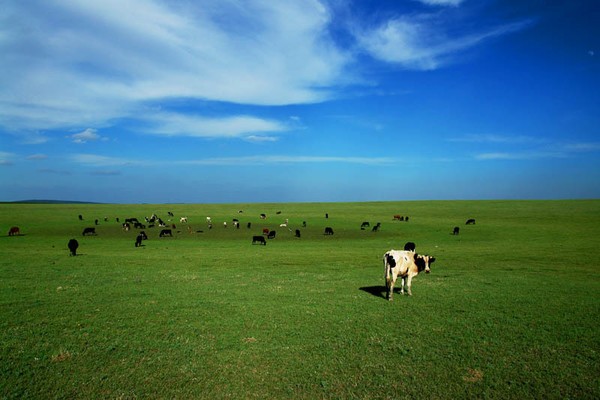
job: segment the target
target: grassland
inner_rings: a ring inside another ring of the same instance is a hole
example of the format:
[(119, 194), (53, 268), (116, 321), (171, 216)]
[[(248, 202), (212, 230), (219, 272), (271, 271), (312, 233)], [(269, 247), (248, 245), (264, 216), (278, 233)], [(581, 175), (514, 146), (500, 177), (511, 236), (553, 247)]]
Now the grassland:
[[(600, 250), (600, 200), (578, 201), (476, 201), (200, 205), (0, 204), (0, 344), (0, 398), (307, 398), (397, 399), (401, 398), (600, 399)], [(392, 248), (401, 248), (406, 241), (417, 242), (417, 251), (437, 257), (430, 275), (420, 275), (413, 281), (413, 297), (396, 294), (393, 303), (384, 300), (382, 253)], [(146, 228), (149, 238), (140, 249), (133, 247), (137, 231), (124, 232), (115, 218), (142, 217), (155, 213), (166, 219), (168, 210), (175, 214), (176, 233), (173, 238), (158, 238), (158, 228)], [(278, 235), (265, 246), (251, 245), (251, 238), (265, 227), (277, 230)], [(70, 258), (66, 244), (71, 237), (80, 241), (79, 256)], [(359, 230), (362, 221), (382, 222), (381, 231)], [(82, 228), (93, 225), (98, 218), (97, 236), (81, 237)], [(278, 225), (287, 218), (291, 229), (301, 229), (301, 239)], [(20, 225), (22, 236), (4, 237), (11, 225)], [(410, 215), (410, 222), (392, 222), (393, 214)], [(334, 227), (334, 236), (323, 236), (324, 226)], [(207, 230), (205, 216), (211, 216), (215, 226)], [(241, 229), (231, 227), (233, 217), (241, 220)], [(454, 225), (462, 228), (459, 236), (450, 235)], [(464, 226), (466, 218), (476, 218), (476, 225)], [(189, 225), (178, 223), (180, 216), (188, 216)], [(267, 213), (267, 220), (259, 220), (259, 213)]]

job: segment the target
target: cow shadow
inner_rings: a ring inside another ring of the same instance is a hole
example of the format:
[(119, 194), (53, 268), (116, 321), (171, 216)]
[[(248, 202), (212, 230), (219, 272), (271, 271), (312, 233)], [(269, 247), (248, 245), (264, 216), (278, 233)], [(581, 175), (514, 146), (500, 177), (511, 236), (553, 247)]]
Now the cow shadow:
[(381, 298), (386, 299), (386, 287), (381, 285), (378, 285), (374, 286), (370, 286), (360, 287), (359, 289), (376, 297), (380, 297)]

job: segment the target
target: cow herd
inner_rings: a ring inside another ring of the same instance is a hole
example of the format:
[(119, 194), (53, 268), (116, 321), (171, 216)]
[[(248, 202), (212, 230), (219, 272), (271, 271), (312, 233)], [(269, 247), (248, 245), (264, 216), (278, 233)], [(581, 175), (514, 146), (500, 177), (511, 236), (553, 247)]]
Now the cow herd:
[[(397, 281), (400, 279), (400, 293), (412, 295), (412, 279), (421, 272), (430, 273), (432, 263), (436, 260), (433, 256), (416, 253), (416, 246), (414, 242), (407, 242), (402, 250), (391, 249), (383, 255), (385, 290), (387, 299), (391, 301)], [(133, 227), (139, 229), (153, 228), (157, 224), (160, 228), (159, 237), (173, 237), (173, 232), (176, 228), (175, 224), (165, 222), (154, 214), (145, 218), (146, 224), (142, 223), (136, 218), (126, 218), (122, 224), (122, 229), (127, 232)], [(276, 239), (277, 232), (268, 228), (262, 228), (262, 235), (253, 235), (251, 244), (266, 246), (268, 240)], [(79, 244), (75, 238), (69, 240), (67, 245), (70, 256), (76, 256)], [(145, 231), (140, 229), (135, 239), (135, 247), (141, 247), (144, 240), (149, 239)], [(293, 231), (289, 226), (289, 219), (285, 220), (279, 227), (294, 233), (294, 237), (301, 238), (300, 228)], [(97, 235), (96, 227), (85, 227), (82, 232), (82, 236), (93, 236)], [(21, 236), (20, 227), (14, 226), (8, 230), (8, 236)], [(334, 235), (333, 227), (326, 225), (322, 235), (329, 236)], [(394, 215), (392, 220), (408, 222), (409, 216)], [(371, 223), (364, 220), (360, 226), (361, 231), (371, 227)], [(212, 217), (206, 217), (206, 225), (209, 230), (213, 228)], [(456, 225), (452, 231), (452, 235), (459, 235), (461, 229)], [(240, 229), (239, 219), (233, 218), (233, 227)], [(194, 231), (189, 224), (187, 228), (188, 233), (202, 233), (203, 230)], [(377, 232), (381, 226), (379, 222), (372, 226), (372, 231)], [(179, 223), (188, 224), (188, 217), (180, 217)], [(465, 225), (474, 225), (476, 220), (471, 218), (466, 221)], [(260, 220), (267, 220), (266, 214), (260, 214)], [(253, 225), (249, 221), (246, 226), (250, 230)], [(78, 215), (79, 221), (84, 221), (83, 215)], [(303, 220), (302, 227), (306, 227), (307, 223)], [(329, 214), (325, 213), (325, 218), (329, 220)], [(224, 222), (223, 226), (227, 229), (228, 223)], [(169, 212), (169, 217), (174, 217), (173, 213)], [(96, 218), (95, 225), (99, 224)], [(108, 222), (108, 217), (103, 219)], [(119, 218), (115, 220), (120, 223)]]

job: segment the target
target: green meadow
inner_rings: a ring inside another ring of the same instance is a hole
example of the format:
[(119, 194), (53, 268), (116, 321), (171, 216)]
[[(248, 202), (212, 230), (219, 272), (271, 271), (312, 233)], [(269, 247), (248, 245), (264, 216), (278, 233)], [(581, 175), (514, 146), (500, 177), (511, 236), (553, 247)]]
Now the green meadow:
[[(0, 398), (129, 399), (135, 398), (380, 399), (525, 399), (600, 399), (600, 200), (561, 201), (440, 201), (345, 203), (116, 205), (102, 204), (0, 204)], [(392, 303), (385, 300), (382, 254), (390, 249), (402, 249), (406, 241), (416, 242), (417, 252), (437, 257), (430, 274), (421, 274), (413, 280), (413, 296), (395, 294)], [(148, 238), (141, 247), (134, 247), (137, 228), (125, 233), (117, 219), (149, 217), (154, 213), (176, 225), (172, 237), (159, 238), (159, 227), (145, 228)], [(264, 227), (278, 232), (265, 246), (252, 244), (252, 235), (261, 235)], [(70, 257), (66, 244), (72, 237), (79, 241), (78, 256)], [(381, 223), (380, 231), (360, 230), (361, 222)], [(96, 227), (97, 236), (81, 236), (84, 227)], [(19, 225), (22, 235), (8, 237), (8, 229)], [(392, 221), (394, 214), (409, 216), (409, 221)], [(335, 231), (333, 236), (322, 235), (328, 225)], [(206, 216), (212, 217), (213, 229), (207, 229)], [(467, 218), (476, 218), (476, 225), (464, 225)], [(233, 228), (232, 219), (240, 219), (240, 229)], [(460, 227), (460, 235), (451, 235), (454, 226)], [(288, 228), (278, 226), (288, 219)], [(178, 222), (185, 215), (188, 224)]]

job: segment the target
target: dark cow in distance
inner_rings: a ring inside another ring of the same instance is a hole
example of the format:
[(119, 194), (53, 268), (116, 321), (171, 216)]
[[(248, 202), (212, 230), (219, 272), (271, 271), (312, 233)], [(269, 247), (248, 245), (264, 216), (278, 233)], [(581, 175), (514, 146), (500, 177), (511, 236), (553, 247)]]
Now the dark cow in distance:
[(453, 229), (453, 235), (459, 235), (460, 228), (457, 226), (456, 225)]
[(8, 232), (8, 236), (16, 236), (20, 235), (20, 228), (16, 226), (14, 226), (10, 228)]
[(82, 236), (92, 235), (96, 235), (96, 231), (94, 227), (87, 227), (83, 229)]
[(362, 222), (361, 226), (361, 230), (363, 230), (368, 227), (370, 227), (370, 223), (367, 221), (363, 221), (365, 222)]
[(474, 220), (476, 219), (468, 219), (465, 224), (468, 225), (474, 225), (476, 221)]
[(333, 235), (334, 233), (333, 228), (331, 227), (326, 227), (324, 231), (324, 235)]
[(274, 239), (276, 235), (276, 231), (270, 231), (267, 236), (268, 239)]
[(79, 246), (78, 241), (75, 239), (71, 239), (68, 243), (68, 247), (70, 251), (70, 256), (75, 256), (77, 255), (76, 252)]
[(295, 237), (299, 238), (301, 237), (301, 233), (299, 229), (296, 229), (295, 232)]
[(406, 251), (410, 251), (415, 252), (416, 246), (414, 242), (407, 242), (404, 246), (404, 250)]
[(172, 237), (172, 230), (170, 229), (164, 229), (160, 231), (159, 237), (163, 237), (168, 236)]
[(135, 247), (138, 247), (142, 246), (142, 242), (143, 240), (147, 240), (148, 238), (145, 232), (146, 231), (140, 231), (136, 238)]
[(267, 243), (264, 237), (262, 236), (253, 236), (252, 240), (252, 244), (259, 244), (266, 245)]

